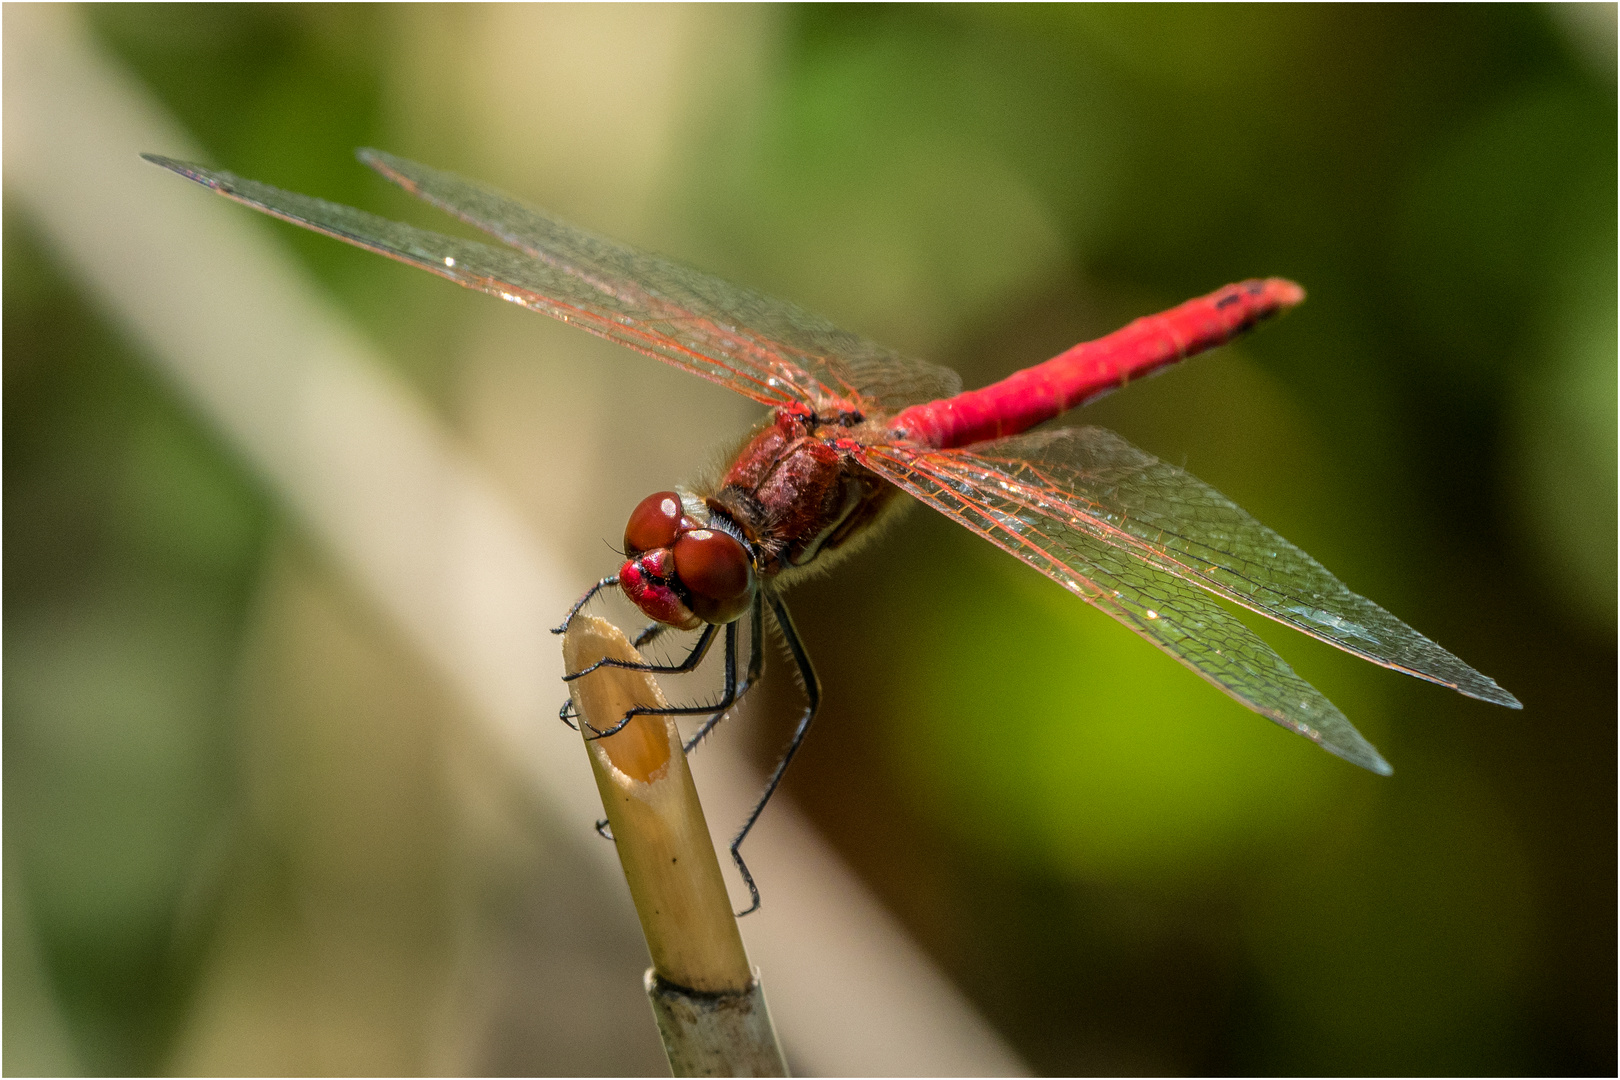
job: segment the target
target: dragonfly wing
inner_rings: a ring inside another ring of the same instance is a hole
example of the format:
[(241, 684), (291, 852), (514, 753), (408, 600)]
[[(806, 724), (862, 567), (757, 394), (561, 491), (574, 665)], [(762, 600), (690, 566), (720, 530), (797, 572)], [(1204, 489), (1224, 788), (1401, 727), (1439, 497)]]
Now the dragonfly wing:
[(1043, 499), (1052, 515), (1163, 570), (1250, 609), (1373, 662), (1458, 690), (1468, 696), (1510, 707), (1521, 707), (1515, 696), (1379, 606), (1349, 589), (1313, 558), (1259, 522), (1207, 483), (1134, 447), (1109, 430), (1091, 427), (1034, 433), (980, 445), (974, 449), (1012, 484), (1021, 498)]
[(977, 445), (955, 457), (938, 454), (922, 456), (931, 467), (980, 469), (987, 493), (1003, 511), (1047, 523), (1040, 527), (1065, 539), (1078, 534), (1127, 553), (1156, 568), (1371, 661), (1450, 687), (1467, 695), (1511, 707), (1520, 707), (1516, 697), (1371, 601), (1355, 593), (1304, 552), (1264, 526), (1208, 484), (1141, 451), (1106, 429), (1090, 427), (1031, 433)]
[(830, 393), (801, 366), (739, 333), (730, 337), (710, 326), (688, 333), (691, 323), (663, 308), (649, 305), (646, 297), (513, 250), (452, 237), (381, 218), (359, 210), (240, 178), (233, 174), (148, 154), (147, 159), (255, 209), (437, 274), (455, 282), (541, 312), (680, 367), (769, 406), (797, 404), (813, 408)]
[(1240, 621), (1195, 586), (1046, 513), (1053, 499), (1032, 499), (1007, 490), (1012, 482), (1001, 461), (964, 450), (915, 452), (905, 447), (873, 446), (860, 453), (863, 463), (918, 499), (1005, 550), (1129, 627), (1243, 704), (1347, 760), (1385, 776), (1392, 771), (1387, 763), (1336, 707)]
[(791, 366), (801, 386), (855, 404), (869, 402), (889, 410), (956, 394), (961, 388), (959, 376), (951, 370), (903, 356), (785, 302), (582, 230), (480, 183), (376, 150), (361, 150), (360, 160), (408, 191), (552, 267), (610, 295), (666, 333), (713, 353), (741, 354), (774, 369)]

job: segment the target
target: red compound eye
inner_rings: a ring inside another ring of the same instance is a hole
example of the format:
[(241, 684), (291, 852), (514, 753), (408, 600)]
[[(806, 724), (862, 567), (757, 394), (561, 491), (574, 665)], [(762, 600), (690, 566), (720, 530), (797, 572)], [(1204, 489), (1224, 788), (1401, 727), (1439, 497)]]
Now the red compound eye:
[(675, 543), (682, 514), (681, 500), (674, 491), (657, 492), (643, 499), (631, 513), (624, 533), (624, 542), (627, 553), (633, 555), (668, 547)]
[(710, 623), (726, 623), (738, 618), (748, 609), (754, 586), (753, 566), (747, 548), (731, 534), (719, 530), (699, 529), (682, 533), (673, 545), (677, 577), (690, 595), (689, 606), (695, 614)]

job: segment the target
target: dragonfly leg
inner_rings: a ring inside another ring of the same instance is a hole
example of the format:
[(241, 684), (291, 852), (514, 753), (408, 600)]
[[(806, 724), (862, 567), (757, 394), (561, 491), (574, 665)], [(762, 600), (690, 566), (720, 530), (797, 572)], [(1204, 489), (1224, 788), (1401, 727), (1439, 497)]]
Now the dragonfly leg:
[[(586, 721), (581, 721), (589, 733), (587, 738), (593, 740), (609, 736), (619, 731), (633, 718), (640, 715), (697, 715), (729, 710), (739, 696), (736, 675), (736, 622), (725, 624), (726, 635), (725, 686), (720, 701), (706, 705), (657, 708), (638, 706), (630, 708), (619, 721), (606, 730), (599, 730)], [(708, 641), (712, 641), (713, 633), (718, 627), (712, 623), (704, 631), (704, 640), (699, 642), (706, 651)], [(690, 670), (690, 667), (674, 668), (651, 668), (628, 665), (613, 665), (626, 667), (632, 670)], [(694, 648), (693, 655), (698, 655), (698, 649)], [(578, 673), (584, 674), (591, 669)]]
[(562, 634), (566, 632), (573, 619), (584, 606), (588, 603), (601, 591), (606, 588), (610, 588), (619, 584), (617, 575), (603, 578), (590, 588), (569, 610), (562, 623), (550, 631), (554, 634)]
[(819, 708), (821, 693), (819, 680), (783, 602), (772, 592), (768, 596), (773, 614), (789, 651), (801, 675), (807, 700), (804, 712), (786, 749), (767, 782), (766, 788), (730, 847), (732, 857), (750, 893), (752, 904), (737, 917), (753, 913), (761, 906), (760, 893), (740, 853), (741, 846), (777, 788), (791, 761), (800, 747)]
[[(712, 641), (714, 626), (710, 624), (699, 639), (691, 654), (678, 666), (640, 665), (605, 659), (571, 675), (564, 675), (564, 682), (571, 681), (604, 665), (660, 673), (679, 673), (692, 670), (702, 659)], [(573, 606), (561, 627), (552, 632), (565, 630), (578, 610), (599, 590), (617, 582), (617, 578), (605, 578)], [(580, 730), (575, 722), (578, 718), (571, 698), (567, 698), (559, 709), (559, 719), (573, 730)], [(653, 639), (669, 627), (665, 624), (653, 623), (642, 630), (635, 640), (636, 647)]]
[(598, 820), (595, 824), (595, 831), (603, 838), (611, 841), (615, 840), (609, 828), (609, 822), (606, 818)]
[[(711, 732), (733, 707), (763, 675), (765, 656), (763, 645), (763, 603), (761, 591), (756, 591), (751, 613), (750, 648), (748, 670), (729, 703), (723, 708), (715, 712), (683, 746), (683, 752), (689, 754)], [(728, 649), (728, 663), (734, 670), (735, 658)], [(731, 677), (728, 672), (728, 684)]]
[(587, 739), (592, 741), (618, 733), (631, 720), (638, 716), (648, 715), (655, 716), (683, 716), (712, 714), (716, 709), (728, 709), (731, 703), (723, 701), (718, 703), (694, 706), (656, 708), (637, 706), (630, 709), (619, 720), (607, 729), (598, 729), (585, 720), (580, 720), (587, 732)]
[(638, 649), (655, 639), (671, 627), (667, 623), (653, 622), (643, 628), (633, 640), (632, 645)]
[(564, 676), (564, 681), (569, 682), (582, 677), (602, 667), (610, 667), (633, 671), (657, 674), (673, 674), (690, 672), (700, 664), (712, 644), (718, 625), (706, 624), (697, 641), (685, 659), (675, 665), (642, 664), (610, 658), (603, 658), (581, 670)]

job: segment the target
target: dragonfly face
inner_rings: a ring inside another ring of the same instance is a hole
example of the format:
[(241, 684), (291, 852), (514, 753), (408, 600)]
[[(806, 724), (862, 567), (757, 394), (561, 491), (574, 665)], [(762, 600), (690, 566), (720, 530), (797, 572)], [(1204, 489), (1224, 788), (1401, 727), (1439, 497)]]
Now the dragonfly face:
[(689, 515), (678, 492), (662, 491), (643, 499), (631, 513), (623, 540), (628, 558), (619, 573), (619, 585), (629, 599), (655, 621), (690, 631), (704, 624), (731, 623), (749, 609), (757, 585), (752, 554), (745, 542), (715, 521), (705, 522)]
[(898, 490), (855, 463), (825, 428), (799, 410), (783, 409), (742, 446), (715, 489), (698, 494), (667, 491), (648, 496), (632, 512), (625, 533), (626, 561), (618, 577), (621, 589), (645, 614), (662, 623), (682, 629), (733, 622), (749, 608), (755, 589), (816, 562), (827, 564), (857, 546), (886, 508), (897, 505)]

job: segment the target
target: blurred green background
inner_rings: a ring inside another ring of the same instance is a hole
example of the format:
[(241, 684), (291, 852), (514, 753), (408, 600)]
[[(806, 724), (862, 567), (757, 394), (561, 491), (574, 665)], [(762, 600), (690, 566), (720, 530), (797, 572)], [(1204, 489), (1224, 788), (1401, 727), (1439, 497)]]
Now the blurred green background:
[[(1265, 626), (1256, 628), (1347, 713), (1396, 768), (1389, 780), (1362, 773), (1245, 711), (1110, 621), (939, 516), (918, 511), (849, 565), (795, 593), (793, 610), (827, 687), (826, 712), (787, 785), (813, 818), (1029, 1063), (1049, 1073), (1614, 1074), (1616, 1069), (1616, 140), (1614, 6), (500, 8), (125, 5), (85, 9), (96, 39), (155, 93), (220, 166), (279, 185), (444, 227), (352, 161), (367, 144), (485, 179), (588, 225), (785, 297), (982, 384), (1146, 313), (1246, 276), (1287, 275), (1310, 290), (1306, 306), (1253, 337), (1080, 413), (1212, 483), (1368, 595), (1519, 695), (1523, 713), (1489, 707)], [(316, 1071), (421, 1072), (449, 1067), (418, 1018), (457, 973), (457, 891), (470, 861), (432, 681), (307, 545), (266, 489), (91, 306), (9, 202), (4, 243), (6, 1071), (27, 1029), (19, 979), (34, 977), (55, 1005), (54, 1060), (106, 1074), (247, 1069), (243, 1038), (299, 1040), (295, 991), (249, 974), (276, 1023), (245, 1027), (219, 992), (221, 966), (274, 973), (268, 940), (329, 954), (385, 934), (401, 1001), (362, 1001), (369, 1036), (333, 1049)], [(540, 348), (571, 334), (342, 245), (266, 223), (491, 465), (540, 530), (567, 534), (584, 582), (606, 571), (631, 491), (664, 487), (747, 425), (750, 411), (698, 388), (679, 409), (647, 406), (683, 380), (626, 351), (594, 350), (591, 373)], [(637, 387), (599, 414), (561, 417), (543, 406), (561, 382)], [(750, 718), (761, 762), (785, 739), (793, 686), (782, 678)], [(575, 488), (615, 485), (558, 520), (545, 495), (565, 467)], [(377, 716), (364, 746), (333, 743), (321, 710)], [(564, 449), (592, 424), (617, 448), (607, 456)], [(488, 1071), (548, 1071), (546, 1058), (480, 1057)], [(647, 93), (603, 93), (619, 79), (665, 87), (651, 115)], [(365, 898), (327, 919), (329, 895)]]

